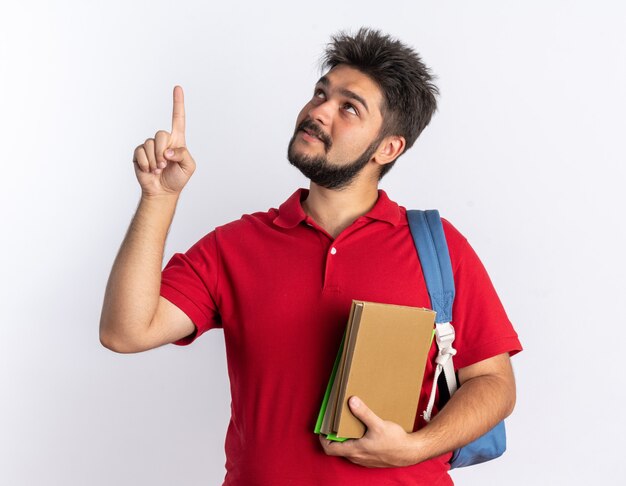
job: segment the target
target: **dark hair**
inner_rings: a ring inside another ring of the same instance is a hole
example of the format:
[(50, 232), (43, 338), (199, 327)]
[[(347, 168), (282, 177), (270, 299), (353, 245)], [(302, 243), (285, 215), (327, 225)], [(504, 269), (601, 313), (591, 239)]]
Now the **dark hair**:
[[(433, 76), (414, 50), (397, 40), (376, 30), (361, 27), (354, 36), (341, 32), (331, 37), (331, 41), (327, 46), (322, 59), (322, 68), (331, 69), (340, 64), (349, 65), (369, 76), (377, 83), (383, 94), (383, 105), (381, 109), (383, 120), (380, 138), (390, 135), (404, 136), (406, 143), (405, 150), (409, 149), (429, 122), (436, 109), (436, 96), (439, 92), (433, 81)], [(383, 177), (395, 163), (394, 161), (382, 167), (379, 178)]]

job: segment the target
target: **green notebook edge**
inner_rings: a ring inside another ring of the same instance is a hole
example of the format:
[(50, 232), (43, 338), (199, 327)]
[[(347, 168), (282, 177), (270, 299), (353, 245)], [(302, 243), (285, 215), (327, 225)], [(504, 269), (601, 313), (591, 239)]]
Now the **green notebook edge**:
[(317, 434), (322, 434), (329, 440), (341, 442), (348, 440), (347, 438), (338, 437), (334, 434), (330, 434), (326, 435), (321, 433), (321, 429), (324, 415), (325, 415), (332, 388), (338, 369), (340, 360), (343, 350), (346, 335), (345, 331), (339, 347), (339, 348), (325, 393), (317, 420), (314, 432)]

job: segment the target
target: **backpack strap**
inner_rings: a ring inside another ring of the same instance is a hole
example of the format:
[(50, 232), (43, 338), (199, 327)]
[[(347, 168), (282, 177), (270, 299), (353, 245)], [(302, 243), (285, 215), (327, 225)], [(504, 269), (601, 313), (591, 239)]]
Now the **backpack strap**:
[(447, 245), (440, 216), (438, 210), (407, 210), (407, 216), (410, 229), (418, 254), (433, 309), (436, 313), (435, 333), (438, 350), (434, 380), (427, 408), (423, 414), (425, 420), (430, 422), (439, 376), (443, 372), (450, 396), (455, 393), (458, 387), (452, 358), (456, 353), (453, 344), (455, 333), (452, 324), (452, 308), (455, 292), (453, 274)]

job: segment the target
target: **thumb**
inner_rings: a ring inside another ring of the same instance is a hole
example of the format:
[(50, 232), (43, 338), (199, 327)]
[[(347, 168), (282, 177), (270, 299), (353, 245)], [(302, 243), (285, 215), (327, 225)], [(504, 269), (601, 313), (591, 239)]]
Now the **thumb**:
[(349, 400), (349, 405), (352, 412), (357, 418), (363, 422), (368, 429), (375, 429), (379, 428), (382, 424), (382, 419), (375, 414), (365, 403), (356, 396), (352, 396)]
[(179, 148), (170, 147), (164, 151), (163, 156), (168, 161), (181, 163), (179, 164), (183, 167), (188, 166), (193, 166), (194, 164), (193, 160), (189, 152), (186, 147), (177, 147)]
[(165, 150), (164, 152), (164, 156), (168, 161), (181, 162), (185, 159), (185, 153), (188, 150), (184, 147), (174, 148), (173, 147)]

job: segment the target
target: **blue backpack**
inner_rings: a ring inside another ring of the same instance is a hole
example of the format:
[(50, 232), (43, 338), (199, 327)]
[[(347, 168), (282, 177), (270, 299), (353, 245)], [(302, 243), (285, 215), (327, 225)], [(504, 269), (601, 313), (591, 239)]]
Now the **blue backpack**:
[[(427, 409), (423, 415), (426, 421), (430, 421), (438, 382), (441, 380), (440, 409), (455, 392), (459, 386), (451, 358), (457, 353), (452, 345), (455, 337), (452, 323), (452, 308), (455, 292), (453, 274), (447, 245), (440, 216), (437, 210), (408, 210), (407, 215), (410, 228), (424, 275), (433, 310), (436, 312), (436, 328), (435, 332), (438, 349), (437, 363), (433, 385)], [(451, 468), (468, 466), (488, 461), (502, 455), (506, 449), (506, 438), (504, 421), (501, 422), (484, 435), (467, 445), (454, 451), (450, 462)]]

